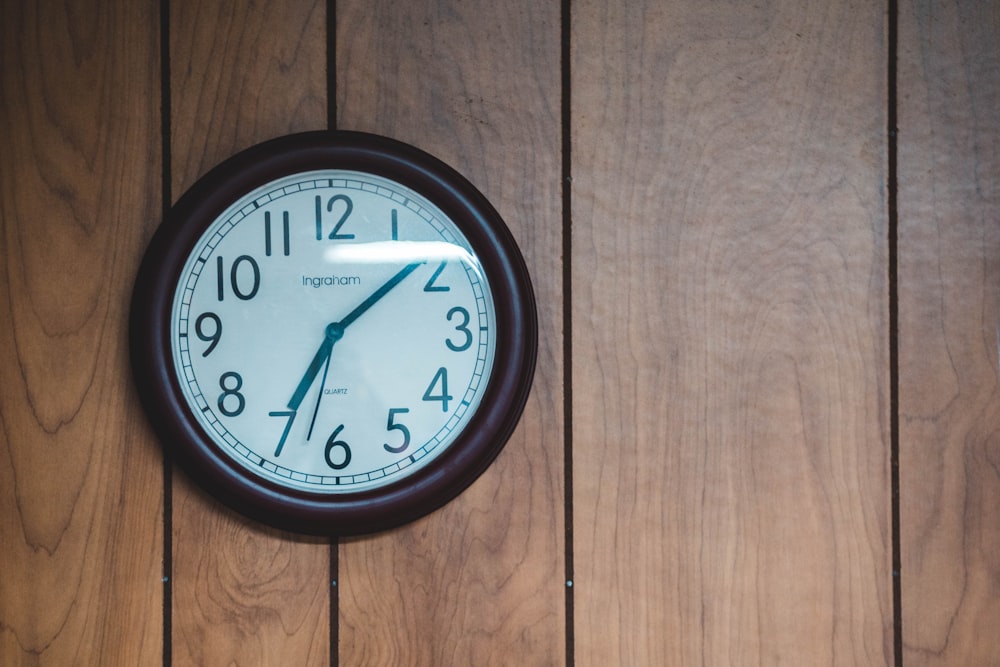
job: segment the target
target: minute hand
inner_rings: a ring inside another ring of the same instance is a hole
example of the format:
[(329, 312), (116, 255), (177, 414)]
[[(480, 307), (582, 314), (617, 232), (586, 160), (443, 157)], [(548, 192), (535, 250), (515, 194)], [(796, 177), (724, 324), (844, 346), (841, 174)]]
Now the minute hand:
[(422, 261), (409, 264), (402, 269), (372, 294), (338, 323), (341, 330), (345, 329), (404, 279), (425, 262)]

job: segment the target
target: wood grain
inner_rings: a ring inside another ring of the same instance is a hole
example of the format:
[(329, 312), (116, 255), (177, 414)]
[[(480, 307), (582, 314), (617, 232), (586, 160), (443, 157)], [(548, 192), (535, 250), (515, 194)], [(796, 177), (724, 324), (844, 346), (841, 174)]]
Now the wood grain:
[[(206, 1), (195, 3), (171, 3), (170, 34), (172, 109), (171, 143), (172, 187), (175, 199), (202, 173), (230, 155), (253, 144), (290, 132), (322, 128), (326, 125), (325, 10), (324, 2), (298, 3), (268, 2), (252, 4)], [(173, 656), (177, 664), (329, 665), (329, 545), (323, 540), (306, 540), (260, 527), (227, 510), (197, 490), (178, 472), (173, 486)]]
[(125, 327), (131, 280), (159, 201), (159, 147), (157, 66), (158, 30), (147, 2), (106, 2), (98, 8), (43, 2), (0, 4), (0, 411), (0, 665), (157, 664), (161, 651), (161, 458), (138, 407), (129, 372)]
[(574, 1), (572, 44), (573, 137), (573, 397), (576, 660), (577, 665), (862, 665), (893, 664), (889, 477), (886, 213), (882, 189), (885, 176), (885, 77), (882, 8), (864, 2), (675, 3)]
[(902, 623), (905, 665), (1000, 665), (1000, 644), (995, 637), (1000, 617), (1000, 404), (998, 345), (1000, 322), (1000, 113), (1000, 14), (990, 2), (902, 2), (900, 12), (899, 67), (899, 219), (900, 489), (902, 577)]
[(470, 178), (493, 202), (512, 229), (529, 264), (540, 312), (540, 350), (533, 391), (517, 432), (492, 467), (474, 485), (448, 506), (409, 526), (380, 536), (344, 542), (340, 555), (340, 664), (449, 665), (556, 665), (564, 663), (564, 615), (562, 455), (562, 318), (559, 120), (559, 8), (557, 3), (511, 2), (440, 2), (428, 0), (406, 3), (342, 0), (337, 7), (337, 94), (340, 128), (378, 132), (409, 142), (440, 157)]

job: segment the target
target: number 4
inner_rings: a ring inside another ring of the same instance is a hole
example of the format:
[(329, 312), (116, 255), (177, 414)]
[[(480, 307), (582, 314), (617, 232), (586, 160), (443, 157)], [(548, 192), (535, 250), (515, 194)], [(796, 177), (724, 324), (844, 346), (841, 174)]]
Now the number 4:
[[(438, 370), (429, 386), (422, 397), (424, 401), (440, 401), (442, 404), (442, 412), (448, 412), (448, 402), (454, 398), (448, 394), (448, 387), (447, 372), (446, 368), (442, 367)], [(436, 394), (432, 393), (438, 384), (440, 384), (440, 392)]]

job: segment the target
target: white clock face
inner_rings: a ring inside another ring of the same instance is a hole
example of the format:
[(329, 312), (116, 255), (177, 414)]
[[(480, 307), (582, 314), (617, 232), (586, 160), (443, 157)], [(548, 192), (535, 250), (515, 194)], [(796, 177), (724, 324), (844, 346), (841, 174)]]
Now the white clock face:
[(185, 398), (201, 427), (223, 452), (251, 472), (283, 486), (311, 492), (335, 494), (376, 488), (398, 481), (431, 462), (455, 441), (476, 411), (488, 384), (495, 353), (496, 317), (491, 292), (471, 245), (456, 226), (435, 205), (404, 185), (368, 174), (341, 169), (299, 173), (270, 183), (243, 196), (211, 224), (187, 259), (174, 295), (170, 334), (174, 364)]

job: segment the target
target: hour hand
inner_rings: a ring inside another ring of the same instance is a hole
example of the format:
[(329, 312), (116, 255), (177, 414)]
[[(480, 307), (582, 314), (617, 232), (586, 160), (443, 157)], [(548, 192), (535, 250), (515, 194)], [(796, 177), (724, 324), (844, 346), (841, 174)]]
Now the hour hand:
[(343, 336), (343, 327), (338, 323), (327, 325), (325, 337), (288, 403), (288, 408), (292, 410), (297, 411), (310, 387), (321, 369), (327, 362), (331, 354), (334, 343)]

